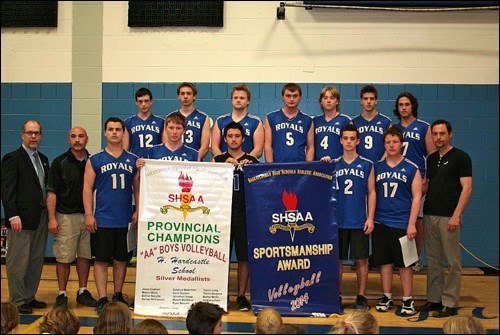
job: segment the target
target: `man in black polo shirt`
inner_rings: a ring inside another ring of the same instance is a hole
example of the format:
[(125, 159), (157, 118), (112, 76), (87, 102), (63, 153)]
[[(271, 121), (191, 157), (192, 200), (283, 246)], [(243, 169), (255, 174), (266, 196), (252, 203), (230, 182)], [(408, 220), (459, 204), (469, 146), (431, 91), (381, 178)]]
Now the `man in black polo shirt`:
[[(428, 188), (424, 208), (425, 253), (428, 266), (427, 283), (427, 302), (423, 309), (434, 312), (433, 317), (448, 317), (457, 314), (459, 303), (461, 283), (461, 259), (460, 234), (463, 223), (462, 216), (472, 193), (472, 164), (470, 156), (463, 151), (450, 145), (453, 134), (451, 124), (445, 120), (435, 120), (430, 127), (434, 144), (438, 150), (427, 157), (427, 172)], [(448, 265), (448, 273), (445, 277), (443, 269), (443, 261), (445, 257)]]
[(59, 291), (54, 307), (62, 306), (66, 307), (68, 302), (66, 290), (70, 272), (71, 263), (76, 259), (76, 265), (79, 281), (79, 288), (76, 299), (78, 303), (91, 307), (96, 307), (97, 302), (87, 289), (87, 285), (90, 267), (91, 250), (90, 243), (90, 232), (86, 230), (84, 223), (84, 210), (82, 196), (84, 171), (89, 154), (86, 148), (88, 137), (85, 129), (81, 127), (74, 127), (70, 129), (68, 137), (70, 149), (55, 159), (52, 163), (48, 181), (46, 202), (49, 220), (48, 229), (55, 236), (53, 252), (57, 262), (56, 267)]

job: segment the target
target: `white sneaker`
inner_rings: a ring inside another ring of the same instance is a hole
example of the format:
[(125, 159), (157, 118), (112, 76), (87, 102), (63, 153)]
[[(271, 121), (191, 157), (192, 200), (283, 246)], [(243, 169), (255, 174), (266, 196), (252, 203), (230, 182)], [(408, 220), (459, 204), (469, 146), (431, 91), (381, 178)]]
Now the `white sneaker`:
[(418, 259), (418, 260), (412, 267), (413, 271), (415, 272), (419, 272), (422, 268), (422, 263), (420, 259)]
[(408, 315), (410, 316), (416, 314), (417, 312), (414, 307), (414, 301), (411, 299), (404, 301), (401, 309), (401, 314), (404, 315)]
[(394, 304), (392, 299), (390, 299), (384, 294), (382, 298), (381, 298), (379, 302), (376, 306), (376, 310), (380, 312), (386, 312), (390, 310)]

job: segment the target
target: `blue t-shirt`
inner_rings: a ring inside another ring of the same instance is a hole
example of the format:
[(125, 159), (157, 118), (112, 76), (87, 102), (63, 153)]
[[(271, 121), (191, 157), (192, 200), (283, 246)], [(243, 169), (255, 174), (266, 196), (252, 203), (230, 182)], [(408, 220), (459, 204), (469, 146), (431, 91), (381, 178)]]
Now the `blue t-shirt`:
[(391, 119), (383, 114), (378, 113), (372, 120), (368, 121), (360, 114), (352, 120), (359, 133), (360, 142), (357, 148), (358, 154), (369, 159), (373, 162), (379, 161), (382, 157), (385, 151), (383, 139), (383, 135), (391, 125)]
[(343, 114), (339, 114), (329, 121), (326, 120), (324, 114), (313, 118), (314, 127), (315, 149), (315, 160), (319, 160), (325, 156), (330, 156), (332, 159), (343, 154), (343, 149), (340, 142), (342, 129), (351, 122), (351, 118), (348, 116)]
[(96, 175), (94, 186), (95, 205), (94, 216), (96, 220), (98, 228), (127, 228), (131, 220), (133, 211), (132, 207), (133, 183), (134, 178), (137, 172), (136, 164), (137, 156), (123, 149), (122, 154), (117, 158), (109, 154), (105, 149), (89, 157), (93, 169)]
[[(245, 131), (245, 139), (242, 146), (244, 152), (249, 153), (254, 149), (253, 137), (256, 130), (261, 122), (260, 118), (251, 114), (247, 114), (244, 118), (237, 122), (242, 125)], [(220, 142), (219, 147), (222, 153), (223, 152), (227, 151), (227, 144), (224, 140), (224, 129), (227, 125), (233, 121), (231, 113), (230, 113), (219, 116), (216, 120), (216, 122), (220, 132)]]
[(312, 118), (308, 115), (299, 110), (296, 116), (291, 119), (287, 118), (281, 109), (266, 114), (272, 133), (272, 145), (274, 162), (300, 162), (306, 160), (307, 136), (312, 124)]
[(367, 218), (367, 205), (368, 183), (369, 176), (373, 165), (371, 161), (359, 155), (354, 161), (349, 164), (345, 162), (343, 158), (339, 157), (339, 161), (335, 167), (335, 173), (338, 192), (337, 193), (337, 210), (339, 228), (348, 229), (363, 229)]
[(387, 163), (385, 159), (375, 163), (375, 172), (376, 186), (377, 202), (375, 214), (375, 221), (393, 228), (402, 229), (407, 228), (411, 210), (412, 200), (412, 183), (418, 168), (414, 163), (407, 159), (403, 159), (399, 164), (392, 168)]
[(162, 143), (162, 137), (164, 126), (164, 120), (156, 115), (152, 114), (145, 120), (143, 120), (136, 115), (127, 118), (124, 122), (129, 135), (129, 151), (140, 157), (146, 157), (147, 149), (156, 145)]
[[(186, 128), (185, 132), (182, 137), (182, 142), (188, 146), (196, 150), (199, 150), (201, 146), (201, 143), (203, 127), (208, 117), (209, 116), (205, 113), (196, 109), (189, 115), (190, 116), (185, 117), (186, 121)], [(178, 110), (167, 115), (167, 119), (170, 114), (176, 113), (185, 116)]]

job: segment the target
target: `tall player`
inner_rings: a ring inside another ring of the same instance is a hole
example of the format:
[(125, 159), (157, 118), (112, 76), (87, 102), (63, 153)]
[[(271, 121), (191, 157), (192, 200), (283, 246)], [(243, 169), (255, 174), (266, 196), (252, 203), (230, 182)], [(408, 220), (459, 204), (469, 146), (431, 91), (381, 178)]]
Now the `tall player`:
[(265, 158), (266, 162), (289, 162), (312, 161), (314, 158), (314, 128), (312, 118), (308, 115), (299, 110), (298, 106), (302, 97), (302, 91), (300, 86), (295, 83), (289, 83), (284, 85), (281, 92), (284, 105), (281, 109), (268, 113), (265, 119)]
[[(210, 143), (210, 136), (211, 120), (206, 113), (199, 110), (195, 107), (195, 103), (197, 96), (197, 88), (193, 83), (187, 82), (181, 82), (177, 88), (177, 95), (180, 102), (181, 106), (178, 110), (171, 113), (176, 113), (184, 116), (186, 120), (185, 125), (185, 131), (182, 137), (182, 143), (198, 151), (198, 161), (203, 161), (208, 152), (208, 150)], [(163, 143), (167, 140), (168, 135), (165, 133), (163, 137)]]
[[(365, 294), (368, 278), (369, 236), (374, 228), (374, 219), (376, 202), (375, 181), (373, 163), (356, 152), (356, 148), (359, 143), (359, 134), (354, 124), (348, 124), (342, 129), (340, 142), (343, 149), (343, 155), (338, 157), (336, 166), (337, 198), (338, 209), (337, 211), (339, 227), (338, 233), (339, 241), (339, 273), (340, 285), (342, 280), (343, 260), (354, 259), (356, 263), (356, 269), (358, 288), (355, 309), (369, 310), (369, 306)], [(322, 158), (323, 161), (329, 161), (328, 158)]]
[(384, 135), (384, 145), (386, 152), (386, 158), (375, 163), (376, 196), (377, 200), (375, 215), (375, 228), (372, 235), (373, 249), (373, 260), (380, 268), (383, 295), (376, 307), (377, 311), (386, 312), (393, 307), (392, 292), (393, 266), (398, 267), (403, 291), (403, 304), (401, 310), (402, 315), (413, 315), (417, 313), (412, 296), (413, 284), (413, 271), (410, 266), (406, 267), (403, 259), (402, 248), (399, 239), (404, 236), (411, 240), (415, 239), (417, 232), (415, 226), (421, 202), (422, 186), (420, 173), (417, 166), (402, 155), (403, 135), (399, 129), (391, 126)]
[(123, 145), (124, 149), (133, 153), (140, 157), (144, 157), (147, 153), (147, 149), (157, 144), (162, 143), (164, 120), (161, 118), (152, 114), (151, 109), (153, 102), (153, 96), (150, 90), (146, 88), (139, 88), (135, 94), (135, 103), (138, 109), (137, 114), (126, 119), (125, 122), (125, 130), (123, 136)]
[(123, 297), (122, 290), (127, 269), (127, 263), (130, 257), (127, 247), (127, 237), (129, 222), (137, 227), (138, 212), (133, 210), (132, 203), (132, 193), (137, 200), (139, 196), (139, 177), (136, 166), (137, 156), (123, 149), (123, 141), (125, 124), (121, 119), (112, 117), (105, 122), (105, 130), (104, 135), (107, 141), (105, 149), (91, 156), (87, 161), (84, 174), (83, 201), (85, 212), (85, 227), (91, 234), (91, 244), (92, 254), (95, 258), (94, 267), (94, 276), (99, 298), (96, 310), (98, 315), (107, 303), (108, 264), (112, 261), (113, 265), (113, 281), (114, 293), (111, 300), (128, 304)]
[(372, 162), (376, 162), (382, 158), (385, 152), (383, 140), (383, 135), (387, 129), (391, 126), (391, 119), (377, 111), (378, 97), (377, 89), (371, 85), (366, 85), (360, 91), (360, 103), (362, 107), (362, 111), (358, 116), (353, 119), (353, 123), (358, 129), (360, 141), (357, 150), (360, 155), (371, 160)]
[[(418, 119), (418, 101), (416, 97), (409, 92), (401, 92), (397, 98), (395, 104), (394, 113), (400, 121), (394, 126), (403, 132), (404, 139), (402, 152), (404, 156), (416, 164), (419, 168), (422, 179), (423, 189), (426, 189), (425, 185), (426, 181), (425, 177), (426, 173), (426, 157), (431, 153), (435, 151), (435, 147), (433, 143), (431, 131), (428, 123), (422, 120)], [(424, 240), (423, 209), (424, 200), (422, 202), (416, 226), (417, 232), (416, 242), (418, 255), (420, 256)], [(413, 268), (416, 272), (420, 271), (422, 265), (420, 258)]]
[(351, 118), (348, 116), (339, 112), (340, 108), (340, 97), (337, 89), (333, 86), (327, 86), (322, 89), (319, 98), (319, 102), (323, 113), (313, 118), (315, 145), (315, 160), (319, 160), (323, 158), (328, 159), (328, 158), (332, 159), (342, 155), (343, 149), (340, 141), (342, 129), (351, 122)]
[(245, 140), (243, 143), (243, 150), (247, 153), (258, 158), (262, 155), (264, 143), (264, 131), (262, 121), (256, 116), (248, 113), (248, 108), (251, 98), (251, 92), (248, 86), (244, 84), (237, 84), (232, 87), (231, 94), (232, 112), (219, 116), (216, 121), (212, 133), (212, 153), (214, 157), (228, 150), (228, 144), (223, 140), (225, 137), (223, 131), (226, 126), (233, 121), (241, 124), (245, 131)]

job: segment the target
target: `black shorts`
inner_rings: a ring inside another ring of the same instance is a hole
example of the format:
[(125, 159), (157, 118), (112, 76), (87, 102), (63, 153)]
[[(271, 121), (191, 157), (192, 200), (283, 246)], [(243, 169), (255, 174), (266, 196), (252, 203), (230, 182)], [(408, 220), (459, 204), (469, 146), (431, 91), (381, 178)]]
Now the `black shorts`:
[(104, 262), (108, 262), (112, 260), (128, 262), (131, 258), (131, 253), (128, 252), (127, 239), (128, 228), (98, 228), (94, 234), (91, 234), (91, 248), (95, 261)]
[(231, 224), (230, 245), (230, 250), (232, 250), (234, 244), (236, 253), (236, 257), (238, 261), (248, 261), (248, 241), (247, 236), (246, 217), (246, 213), (236, 212), (232, 214)]
[(402, 252), (401, 245), (399, 241), (400, 237), (406, 236), (406, 229), (400, 229), (392, 228), (376, 222), (374, 231), (372, 233), (372, 257), (374, 264), (379, 266), (389, 264), (394, 264), (394, 266), (401, 268), (405, 268)]
[(366, 235), (362, 229), (346, 229), (338, 228), (339, 252), (339, 257), (341, 260), (354, 259), (354, 260), (361, 259), (367, 259), (369, 255), (369, 235)]

